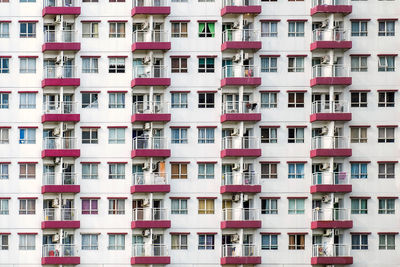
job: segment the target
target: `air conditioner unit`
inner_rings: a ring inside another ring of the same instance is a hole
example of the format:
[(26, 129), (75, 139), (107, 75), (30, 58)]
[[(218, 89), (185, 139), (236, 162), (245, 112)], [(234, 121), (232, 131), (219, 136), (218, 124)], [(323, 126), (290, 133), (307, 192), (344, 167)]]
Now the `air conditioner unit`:
[(330, 229), (325, 229), (323, 233), (323, 236), (328, 237), (332, 235), (332, 230)]
[(61, 23), (62, 17), (61, 15), (56, 15), (55, 19), (54, 17), (54, 22), (57, 23)]
[(322, 57), (321, 64), (328, 64), (330, 60), (330, 56), (327, 55)]
[(149, 29), (150, 25), (149, 22), (144, 22), (141, 26), (141, 30), (145, 30)]
[(328, 163), (322, 163), (324, 164), (320, 165), (320, 169), (319, 167), (320, 171), (324, 171), (327, 170), (330, 166), (330, 164)]
[(61, 158), (59, 157), (55, 157), (54, 160), (54, 164), (56, 165), (60, 164), (61, 160)]
[(243, 201), (245, 202), (249, 200), (249, 196), (246, 194), (244, 194), (243, 197)]
[(239, 54), (235, 54), (233, 57), (233, 62), (239, 62), (241, 59), (241, 55), (238, 53)]
[(142, 236), (145, 237), (149, 237), (150, 235), (150, 230), (148, 229), (146, 229), (142, 231)]
[(240, 164), (237, 163), (236, 162), (232, 168), (233, 171), (238, 171), (240, 168)]
[(325, 195), (323, 196), (322, 197), (322, 202), (327, 203), (331, 201), (331, 199), (329, 195)]
[(240, 201), (240, 194), (236, 194), (232, 196), (232, 201), (236, 202)]
[(240, 25), (241, 24), (237, 21), (235, 21), (232, 27), (234, 29), (239, 29)]
[(327, 126), (323, 126), (321, 130), (321, 135), (324, 135), (328, 133), (328, 127)]
[(145, 64), (149, 64), (151, 61), (151, 57), (150, 56), (146, 56), (142, 59), (142, 63)]
[(238, 136), (239, 134), (239, 129), (237, 128), (235, 128), (231, 134), (231, 136)]
[(52, 205), (53, 208), (58, 208), (59, 206), (59, 199), (57, 198), (53, 200)]
[(324, 20), (321, 25), (321, 28), (326, 28), (328, 26), (329, 22), (329, 20)]
[(143, 207), (147, 207), (150, 206), (150, 199), (146, 198), (147, 199), (144, 199), (143, 203)]
[(60, 128), (58, 127), (57, 127), (53, 129), (52, 134), (55, 136), (59, 136), (61, 132)]
[(240, 236), (238, 234), (234, 234), (231, 236), (231, 240), (234, 244), (235, 243), (239, 242)]
[(52, 235), (52, 242), (58, 242), (60, 240), (60, 236), (57, 232), (56, 234)]
[(150, 163), (146, 162), (142, 168), (143, 171), (146, 171), (150, 169)]
[(150, 130), (151, 128), (151, 123), (146, 122), (143, 127), (144, 130)]

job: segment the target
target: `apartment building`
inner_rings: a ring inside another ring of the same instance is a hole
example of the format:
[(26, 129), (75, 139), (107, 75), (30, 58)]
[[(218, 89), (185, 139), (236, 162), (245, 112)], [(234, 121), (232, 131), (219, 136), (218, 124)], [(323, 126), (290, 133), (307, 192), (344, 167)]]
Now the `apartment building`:
[(398, 1), (294, 0), (131, 0), (0, 0), (0, 267), (74, 266), (93, 267), (159, 266), (196, 267), (234, 266), (290, 267), (314, 266), (394, 267), (400, 265), (399, 140), (399, 90), (400, 7)]

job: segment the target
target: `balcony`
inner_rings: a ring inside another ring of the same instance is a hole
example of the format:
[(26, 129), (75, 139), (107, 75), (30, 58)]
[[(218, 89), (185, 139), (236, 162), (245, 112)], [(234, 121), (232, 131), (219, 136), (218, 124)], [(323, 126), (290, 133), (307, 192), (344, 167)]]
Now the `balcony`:
[(352, 118), (352, 113), (349, 112), (349, 105), (347, 101), (340, 100), (332, 101), (327, 101), (324, 100), (320, 101), (314, 101), (312, 104), (312, 109), (310, 117), (310, 122), (321, 121), (350, 121)]
[(348, 68), (341, 65), (314, 65), (313, 68), (312, 78), (310, 81), (310, 86), (313, 87), (319, 85), (334, 85), (347, 86), (352, 84), (352, 77), (350, 77)]
[(132, 158), (139, 157), (170, 157), (171, 151), (168, 147), (167, 144), (167, 139), (163, 137), (137, 137), (133, 138), (133, 149), (131, 155)]
[(346, 172), (318, 172), (313, 174), (312, 185), (310, 189), (310, 194), (317, 193), (347, 193), (352, 192), (352, 186), (349, 182), (349, 179)]
[(261, 85), (261, 79), (259, 76), (258, 70), (255, 66), (243, 65), (228, 65), (223, 67), (222, 74), (221, 87), (230, 86), (247, 86), (256, 87)]
[(76, 265), (80, 264), (80, 258), (77, 252), (77, 248), (75, 245), (59, 244), (50, 244), (46, 245), (43, 245), (42, 252), (41, 265)]
[(162, 86), (166, 87), (170, 85), (171, 80), (168, 76), (168, 70), (166, 66), (158, 65), (140, 65), (138, 66), (134, 66), (133, 71), (133, 79), (131, 83), (131, 87), (140, 86)]
[(320, 244), (314, 244), (313, 247), (311, 262), (312, 265), (342, 265), (353, 264), (353, 258), (350, 253), (350, 249), (347, 245), (331, 244), (322, 245)]
[(252, 29), (228, 29), (223, 32), (223, 42), (221, 46), (221, 51), (232, 50), (238, 50), (238, 49), (258, 51), (262, 47), (262, 43), (260, 40), (260, 36), (259, 32)]
[(44, 4), (42, 12), (42, 16), (51, 15), (80, 15), (81, 11), (78, 0), (44, 0)]
[(227, 136), (222, 139), (222, 145), (221, 158), (228, 157), (260, 157), (261, 155), (260, 143), (258, 138), (254, 137)]
[(259, 183), (259, 177), (257, 173), (251, 172), (226, 172), (228, 173), (223, 173), (222, 178), (222, 183), (220, 189), (220, 194), (227, 193), (261, 193), (261, 186)]
[(72, 137), (46, 137), (43, 141), (43, 143), (42, 158), (47, 157), (80, 157), (80, 149), (77, 148), (77, 145), (76, 138)]
[(256, 103), (245, 101), (224, 101), (222, 108), (222, 114), (220, 119), (221, 123), (225, 122), (240, 121), (261, 121), (261, 113), (259, 112), (258, 103)]
[(166, 245), (156, 244), (132, 244), (132, 252), (131, 265), (142, 264), (140, 265), (153, 264), (170, 264), (170, 257)]
[(255, 209), (243, 208), (225, 208), (222, 212), (223, 218), (221, 222), (221, 229), (238, 228), (261, 228), (261, 221), (258, 217), (259, 210)]
[(222, 256), (220, 262), (221, 265), (225, 265), (229, 264), (236, 265), (259, 264), (261, 264), (261, 257), (258, 249), (255, 245), (237, 244), (226, 244), (222, 246)]
[(311, 158), (318, 157), (348, 157), (352, 156), (352, 150), (350, 147), (348, 138), (343, 137), (323, 136), (317, 136), (312, 139), (310, 155)]
[(171, 120), (171, 116), (168, 103), (162, 103), (157, 101), (151, 102), (153, 101), (138, 101), (133, 104), (133, 114), (131, 118), (131, 123), (140, 122), (168, 122)]
[(230, 14), (252, 14), (256, 15), (261, 13), (262, 8), (259, 0), (223, 0), (223, 6), (221, 10), (221, 16), (224, 16)]
[(167, 0), (134, 0), (132, 9), (131, 14), (132, 16), (139, 15), (164, 15), (166, 16), (170, 14), (170, 2)]
[(81, 47), (81, 45), (78, 41), (77, 43), (75, 38), (76, 34), (76, 30), (68, 30), (58, 31), (52, 30), (48, 30), (44, 32), (44, 43), (42, 46), (42, 52), (51, 51), (79, 51)]
[(78, 78), (76, 70), (76, 67), (71, 65), (65, 65), (63, 66), (45, 66), (44, 71), (44, 77), (42, 81), (42, 88), (49, 86), (71, 86), (76, 87), (80, 85), (80, 78)]
[(44, 219), (41, 224), (41, 228), (44, 229), (75, 229), (80, 228), (80, 221), (76, 220), (76, 213), (75, 209), (69, 208), (47, 208), (45, 209), (44, 210)]
[(336, 30), (338, 29), (330, 30), (320, 30), (318, 29), (313, 31), (313, 37), (312, 42), (310, 46), (310, 51), (315, 51), (321, 49), (338, 49), (347, 50), (352, 48), (352, 41), (349, 41), (349, 32), (342, 30)]
[(44, 173), (43, 176), (42, 194), (47, 193), (79, 193), (80, 191), (80, 185), (78, 185), (77, 180), (77, 174), (75, 173)]
[(311, 16), (317, 13), (341, 13), (345, 15), (350, 14), (352, 11), (352, 6), (349, 2), (349, 0), (312, 0)]
[(350, 210), (346, 209), (336, 208), (330, 208), (326, 209), (315, 208), (313, 211), (311, 226), (311, 229), (348, 229), (353, 227), (353, 222), (350, 218)]
[(59, 102), (53, 101), (50, 101), (43, 103), (43, 114), (41, 119), (42, 123), (49, 122), (79, 122), (80, 120), (80, 114), (78, 114), (77, 110), (77, 106), (76, 102), (67, 101)]
[(166, 193), (170, 192), (170, 185), (168, 180), (167, 173), (134, 173), (133, 176), (133, 186), (131, 186), (131, 194), (138, 193)]
[(133, 210), (133, 220), (131, 224), (131, 228), (133, 229), (142, 228), (170, 228), (171, 226), (171, 221), (169, 220), (168, 215), (169, 214), (167, 209), (159, 208), (136, 208), (134, 209)]
[(138, 30), (133, 32), (133, 37), (132, 52), (134, 52), (138, 50), (162, 50), (166, 51), (171, 49), (171, 43), (169, 39), (169, 33), (166, 31), (155, 30), (149, 31)]

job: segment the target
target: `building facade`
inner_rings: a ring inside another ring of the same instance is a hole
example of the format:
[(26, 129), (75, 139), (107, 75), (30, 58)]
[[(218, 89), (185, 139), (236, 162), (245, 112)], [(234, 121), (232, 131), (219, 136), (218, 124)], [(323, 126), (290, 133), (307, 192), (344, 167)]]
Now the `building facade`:
[(74, 266), (94, 267), (139, 266), (213, 267), (218, 266), (254, 266), (273, 267), (318, 266), (392, 267), (400, 265), (399, 147), (399, 87), (400, 7), (398, 1), (307, 0), (299, 1), (220, 0), (216, 1), (118, 0), (19, 0), (0, 0), (0, 267)]

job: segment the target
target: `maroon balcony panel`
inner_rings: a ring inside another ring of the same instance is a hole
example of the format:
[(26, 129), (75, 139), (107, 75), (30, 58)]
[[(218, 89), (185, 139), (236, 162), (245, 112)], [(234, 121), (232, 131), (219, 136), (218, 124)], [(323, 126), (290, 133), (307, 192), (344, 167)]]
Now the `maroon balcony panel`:
[(258, 41), (225, 41), (221, 46), (221, 51), (223, 51), (231, 49), (235, 50), (242, 49), (249, 50), (253, 50), (257, 51), (261, 49), (262, 47), (262, 42)]
[(170, 264), (170, 257), (168, 256), (144, 256), (140, 257), (132, 257), (131, 260), (131, 265), (142, 264), (140, 265), (163, 264)]
[(229, 14), (260, 14), (262, 10), (261, 6), (260, 5), (257, 5), (253, 6), (226, 6), (221, 9), (221, 16), (223, 16)]
[(311, 264), (314, 265), (342, 265), (353, 264), (353, 257), (348, 256), (346, 257), (312, 257), (311, 260)]
[(316, 113), (310, 115), (310, 122), (321, 121), (351, 121), (352, 117), (352, 113)]
[(80, 120), (80, 114), (44, 114), (41, 119), (42, 123), (47, 122), (79, 122)]
[(225, 185), (220, 187), (220, 192), (221, 194), (226, 193), (241, 193), (239, 192), (248, 193), (260, 193), (262, 188), (261, 189), (261, 185)]
[(251, 256), (244, 257), (244, 256), (242, 257), (222, 257), (220, 261), (221, 265), (228, 265), (226, 264), (235, 265), (254, 264), (261, 264), (261, 257)]
[(41, 189), (42, 194), (47, 193), (79, 193), (80, 191), (80, 185), (45, 185), (43, 186), (42, 187), (42, 191)]
[(41, 229), (76, 229), (80, 228), (80, 221), (42, 221), (41, 225)]
[(170, 149), (135, 149), (137, 150), (132, 150), (131, 154), (131, 158), (140, 157), (170, 157), (171, 153)]
[(220, 120), (222, 124), (222, 122), (235, 121), (260, 121), (261, 119), (261, 113), (228, 113), (230, 114), (222, 114)]
[(42, 158), (47, 157), (80, 157), (80, 149), (44, 149), (46, 150), (42, 150)]
[(42, 16), (49, 15), (80, 15), (81, 11), (81, 7), (44, 7), (42, 10)]
[(221, 158), (228, 157), (260, 157), (261, 155), (261, 149), (225, 149), (221, 151)]
[(350, 77), (318, 77), (310, 80), (310, 85), (311, 87), (319, 85), (338, 85), (347, 86), (352, 84), (352, 78)]
[(171, 83), (171, 79), (169, 78), (134, 78), (131, 83), (131, 87), (140, 86), (169, 86)]
[(312, 221), (311, 224), (311, 229), (348, 229), (353, 227), (353, 221), (349, 220), (347, 221)]
[(351, 157), (352, 155), (352, 149), (315, 149), (310, 151), (310, 158), (319, 157)]
[(170, 50), (171, 48), (171, 42), (137, 42), (133, 43), (131, 48), (133, 52), (137, 50)]
[(313, 51), (319, 49), (340, 49), (347, 50), (352, 48), (352, 41), (316, 41), (310, 44), (310, 51)]
[(352, 13), (352, 6), (350, 5), (318, 5), (312, 8), (311, 9), (311, 16), (317, 13), (339, 13), (348, 14)]
[(144, 6), (140, 7), (136, 7), (132, 8), (131, 14), (132, 16), (139, 15), (169, 15), (170, 13), (170, 7), (168, 6)]
[(131, 116), (131, 121), (132, 123), (137, 122), (169, 122), (171, 119), (171, 114), (135, 114)]
[(261, 228), (261, 226), (262, 224), (260, 220), (256, 220), (254, 221), (221, 221), (220, 225), (221, 229), (238, 228)]
[(132, 229), (143, 228), (170, 228), (171, 226), (171, 221), (169, 220), (161, 220), (157, 221), (132, 221), (131, 223), (131, 227)]
[(344, 185), (312, 185), (310, 188), (310, 192), (311, 194), (316, 193), (347, 193), (352, 192), (352, 185), (348, 185), (342, 184)]
[(49, 51), (79, 51), (81, 48), (81, 44), (79, 43), (46, 43), (42, 45), (42, 52)]
[(131, 194), (136, 193), (166, 193), (170, 192), (170, 185), (133, 185), (135, 186), (131, 186)]
[(47, 78), (42, 80), (42, 88), (49, 86), (71, 86), (75, 87), (80, 86), (80, 78)]
[(221, 80), (221, 87), (230, 86), (257, 86), (261, 85), (261, 78), (259, 77), (228, 77), (230, 78), (225, 78)]
[(41, 260), (42, 265), (76, 265), (80, 264), (80, 257), (42, 257)]

